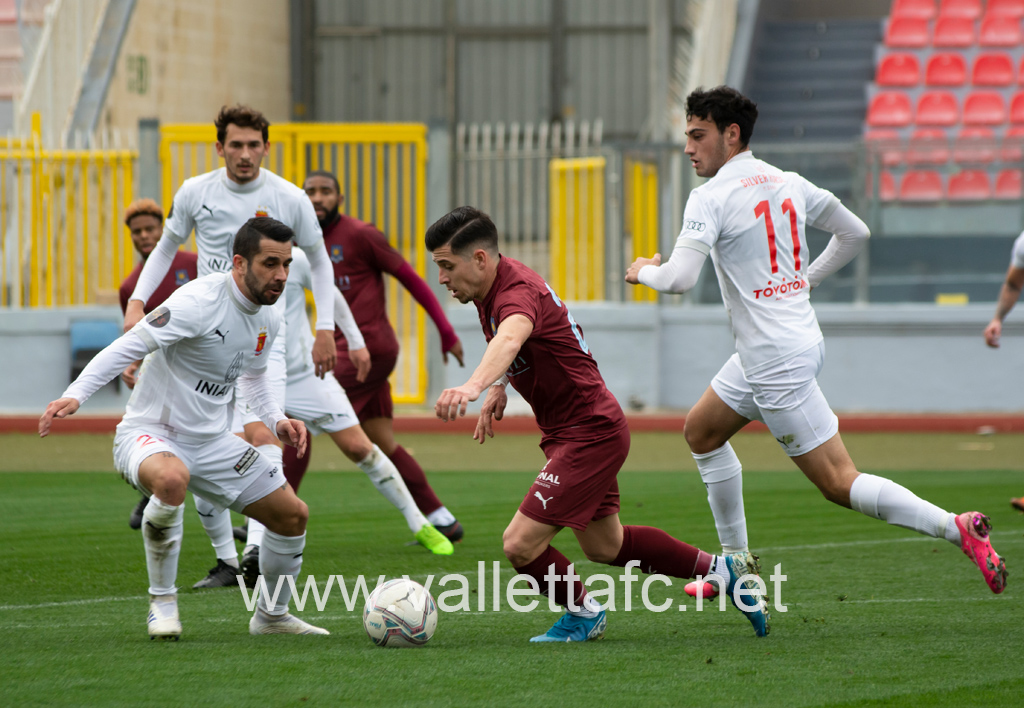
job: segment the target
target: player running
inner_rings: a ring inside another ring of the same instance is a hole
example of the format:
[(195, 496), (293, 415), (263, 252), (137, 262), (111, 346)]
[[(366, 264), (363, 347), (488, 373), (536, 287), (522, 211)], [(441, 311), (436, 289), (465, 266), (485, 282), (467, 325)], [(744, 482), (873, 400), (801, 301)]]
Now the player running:
[[(1000, 594), (1006, 583), (1005, 563), (991, 547), (989, 517), (975, 511), (955, 515), (922, 499), (888, 479), (858, 472), (838, 433), (838, 421), (815, 381), (824, 363), (824, 342), (809, 297), (810, 290), (853, 259), (870, 235), (867, 226), (829, 192), (815, 186), (795, 173), (782, 171), (754, 157), (748, 146), (757, 116), (756, 104), (730, 87), (721, 86), (707, 91), (699, 89), (687, 96), (686, 149), (697, 174), (710, 180), (690, 193), (684, 215), (684, 225), (668, 263), (662, 264), (660, 254), (636, 260), (629, 268), (625, 280), (666, 292), (684, 292), (694, 286), (708, 253), (712, 257), (738, 350), (725, 364), (687, 416), (684, 434), (705, 484), (724, 554), (756, 566), (758, 560), (749, 553), (742, 494), (741, 465), (728, 440), (753, 419), (764, 422), (787, 454), (829, 501), (932, 537), (944, 538), (960, 548), (979, 568), (992, 591)], [(809, 264), (805, 227), (807, 223), (835, 234), (821, 255)], [(691, 585), (687, 589), (692, 595), (701, 590)]]
[(325, 246), (332, 264), (337, 285), (352, 308), (371, 355), (372, 368), (365, 382), (356, 376), (357, 372), (343, 354), (352, 347), (342, 336), (336, 336), (338, 356), (335, 374), (352, 404), (367, 435), (394, 463), (420, 510), (434, 526), (453, 542), (460, 541), (464, 532), (462, 526), (436, 495), (420, 465), (393, 437), (393, 406), (389, 377), (394, 369), (399, 352), (399, 343), (387, 318), (383, 273), (388, 273), (397, 279), (429, 315), (438, 328), (445, 364), (450, 352), (463, 366), (463, 349), (440, 304), (428, 285), (376, 227), (340, 213), (339, 207), (343, 200), (336, 177), (331, 172), (315, 171), (307, 176), (303, 186), (312, 203), (324, 233)]
[(59, 400), (50, 403), (39, 422), (39, 435), (45, 438), (54, 419), (73, 414), (86, 399), (135, 360), (146, 359), (114, 439), (114, 465), (127, 481), (151, 498), (144, 512), (143, 536), (149, 576), (150, 609), (147, 622), (150, 638), (177, 639), (182, 633), (175, 586), (181, 543), (186, 488), (220, 509), (231, 508), (263, 522), (267, 528), (259, 565), (270, 593), (261, 593), (249, 626), (251, 634), (329, 634), (326, 630), (313, 626), (289, 614), (290, 585), (283, 581), (275, 598), (274, 592), (284, 575), (296, 579), (301, 568), (308, 509), (285, 482), (280, 465), (228, 430), (226, 413), (237, 384), (267, 427), (303, 452), (306, 440), (305, 426), (299, 421), (287, 419), (277, 404), (266, 373), (270, 351), (282, 325), (280, 313), (273, 305), (283, 294), (291, 256), (292, 229), (272, 219), (263, 217), (247, 220), (234, 239), (231, 273), (214, 273), (183, 286), (131, 330), (99, 353)]
[[(757, 589), (754, 571), (742, 557), (713, 556), (676, 539), (658, 528), (620, 524), (617, 474), (629, 451), (630, 435), (623, 412), (603, 380), (581, 330), (562, 301), (539, 275), (515, 260), (499, 254), (496, 227), (487, 215), (470, 207), (460, 207), (437, 221), (427, 231), (426, 244), (439, 268), (439, 280), (461, 303), (475, 302), (488, 345), (482, 360), (466, 384), (443, 391), (434, 409), (444, 422), (465, 414), (468, 403), (488, 391), (473, 437), (481, 443), (493, 435), (493, 420), (501, 420), (507, 401), (505, 386), (508, 382), (531, 404), (543, 434), (540, 445), (547, 460), (503, 535), (504, 553), (517, 572), (534, 578), (543, 595), (552, 590), (546, 578), (550, 572), (566, 578), (553, 583), (553, 599), (568, 610), (546, 633), (532, 638), (530, 642), (576, 642), (602, 638), (606, 624), (605, 611), (571, 572), (569, 560), (549, 544), (563, 527), (572, 528), (588, 560), (621, 567), (634, 560), (644, 572), (687, 578), (716, 575), (724, 580), (733, 603), (750, 620), (758, 637), (769, 632), (769, 613)], [(738, 585), (758, 595), (750, 600), (734, 597)]]

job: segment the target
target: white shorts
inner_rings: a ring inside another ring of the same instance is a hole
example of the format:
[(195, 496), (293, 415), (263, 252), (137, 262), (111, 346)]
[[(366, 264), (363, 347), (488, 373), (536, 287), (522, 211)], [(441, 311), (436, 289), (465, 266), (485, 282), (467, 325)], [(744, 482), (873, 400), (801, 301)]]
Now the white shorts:
[(113, 452), (115, 468), (129, 484), (147, 495), (152, 493), (139, 482), (139, 469), (142, 462), (154, 454), (170, 452), (184, 463), (190, 474), (188, 489), (220, 510), (227, 508), (240, 512), (246, 507), (285, 485), (286, 481), (281, 470), (253, 447), (237, 436), (229, 433), (198, 444), (186, 443), (172, 438), (157, 427), (119, 429), (114, 440)]
[[(286, 362), (283, 337), (278, 337), (269, 353), (270, 357), (267, 366), (266, 375), (269, 379), (273, 394), (280, 408), (284, 410), (287, 375), (286, 374)], [(251, 409), (240, 389), (236, 385), (235, 394), (234, 415), (229, 427), (232, 432), (241, 433), (244, 425), (256, 422), (262, 422), (258, 415)]]
[(734, 354), (712, 380), (711, 387), (726, 404), (744, 418), (764, 422), (788, 456), (794, 457), (806, 454), (830, 439), (838, 432), (838, 418), (830, 408), (816, 381), (816, 377), (824, 364), (824, 343), (820, 343), (780, 364), (758, 372), (755, 381), (746, 379), (738, 354)]
[(286, 389), (286, 404), (284, 408), (288, 416), (300, 420), (305, 423), (311, 435), (317, 435), (323, 432), (332, 433), (358, 426), (359, 421), (346, 394), (331, 372), (322, 379), (317, 378), (311, 368), (306, 373), (288, 378)]

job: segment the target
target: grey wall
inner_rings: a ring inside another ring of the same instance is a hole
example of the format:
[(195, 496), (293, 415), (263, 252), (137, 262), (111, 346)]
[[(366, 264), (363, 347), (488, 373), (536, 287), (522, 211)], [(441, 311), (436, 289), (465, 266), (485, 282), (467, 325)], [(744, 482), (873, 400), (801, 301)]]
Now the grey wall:
[[(1019, 376), (1019, 363), (1024, 355), (1024, 312), (1011, 314), (1004, 331), (1003, 347), (993, 351), (984, 345), (981, 334), (994, 309), (990, 303), (951, 308), (912, 305), (859, 308), (843, 305), (819, 305), (818, 316), (826, 339), (827, 361), (819, 381), (832, 407), (839, 412), (923, 413), (1016, 412), (1024, 410), (1024, 377)], [(574, 304), (571, 309), (610, 387), (625, 407), (633, 403), (648, 408), (685, 409), (695, 403), (723, 362), (735, 351), (722, 306), (657, 306), (622, 304)], [(38, 414), (67, 387), (70, 365), (68, 326), (72, 319), (104, 318), (121, 322), (118, 308), (91, 307), (41, 311), (0, 311), (0, 414)], [(463, 342), (468, 359), (465, 370), (452, 363), (443, 372), (445, 386), (461, 385), (481, 359), (485, 344), (474, 306), (450, 303), (449, 316)], [(106, 388), (84, 406), (83, 413), (112, 414), (121, 412), (128, 395), (124, 389), (119, 396)], [(525, 403), (518, 399), (509, 411), (529, 412)]]

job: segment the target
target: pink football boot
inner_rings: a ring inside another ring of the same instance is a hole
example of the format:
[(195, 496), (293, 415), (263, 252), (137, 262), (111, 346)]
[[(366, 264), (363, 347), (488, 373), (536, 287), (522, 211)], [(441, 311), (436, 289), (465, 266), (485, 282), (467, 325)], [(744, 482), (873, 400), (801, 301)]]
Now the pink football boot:
[(964, 512), (956, 517), (955, 522), (961, 534), (961, 547), (964, 553), (978, 566), (991, 590), (998, 595), (1005, 589), (1007, 574), (1004, 560), (998, 556), (992, 547), (988, 536), (991, 530), (991, 520), (979, 511)]

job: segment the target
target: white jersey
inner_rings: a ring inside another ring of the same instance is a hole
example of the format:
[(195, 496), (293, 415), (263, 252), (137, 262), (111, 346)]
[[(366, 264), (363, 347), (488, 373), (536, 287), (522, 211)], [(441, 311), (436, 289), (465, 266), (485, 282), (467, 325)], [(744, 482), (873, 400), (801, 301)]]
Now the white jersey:
[(840, 203), (829, 191), (818, 188), (796, 173), (782, 171), (745, 151), (729, 160), (712, 179), (692, 191), (686, 205), (679, 241), (710, 250), (744, 371), (750, 374), (808, 349), (823, 340), (810, 299), (806, 273), (810, 261), (804, 225), (824, 221)]
[(292, 260), (283, 298), (286, 302), (285, 311), (285, 321), (290, 335), (286, 347), (286, 371), (289, 378), (313, 369), (311, 352), (314, 340), (306, 310), (306, 289), (312, 289), (312, 275), (308, 260), (303, 252), (297, 248), (292, 249)]
[(300, 188), (262, 167), (257, 178), (245, 184), (238, 184), (228, 178), (225, 167), (186, 180), (175, 194), (172, 207), (164, 229), (164, 238), (169, 237), (177, 244), (184, 243), (194, 228), (197, 234), (198, 276), (231, 270), (234, 236), (245, 222), (257, 216), (269, 216), (289, 226), (295, 233), (295, 244), (303, 248), (323, 247), (323, 236), (310, 200)]
[(144, 341), (151, 352), (145, 359), (121, 425), (127, 427), (160, 427), (173, 437), (211, 438), (228, 432), (228, 416), (237, 378), (245, 372), (265, 369), (272, 345), (282, 323), (277, 308), (257, 306), (242, 295), (230, 274), (217, 273), (200, 278), (179, 288), (156, 310), (139, 322), (131, 331)]
[(1016, 268), (1024, 269), (1024, 233), (1021, 233), (1015, 240), (1012, 248), (1011, 265)]
[[(309, 320), (306, 314), (306, 290), (312, 290), (312, 270), (307, 257), (300, 248), (293, 248), (290, 268), (283, 300), (285, 300), (285, 326), (288, 332), (286, 351), (287, 375), (289, 379), (302, 374), (313, 372), (312, 351), (314, 340)], [(365, 343), (347, 303), (340, 291), (334, 288), (334, 320), (346, 338), (349, 350), (357, 350), (365, 347)]]

